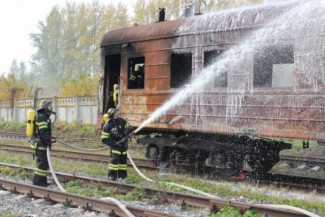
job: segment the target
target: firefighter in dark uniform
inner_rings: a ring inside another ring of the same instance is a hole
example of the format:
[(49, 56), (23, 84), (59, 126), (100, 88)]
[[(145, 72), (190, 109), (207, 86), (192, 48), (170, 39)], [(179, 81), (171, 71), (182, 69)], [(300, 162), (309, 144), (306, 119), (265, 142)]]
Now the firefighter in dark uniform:
[(41, 100), (40, 107), (37, 111), (35, 123), (35, 142), (30, 146), (35, 150), (36, 160), (36, 169), (34, 173), (33, 180), (33, 184), (38, 186), (47, 187), (48, 186), (47, 179), (47, 171), (49, 167), (47, 156), (47, 147), (51, 145), (54, 140), (51, 135), (51, 122), (50, 115), (54, 113), (52, 107), (52, 102), (48, 100)]
[(101, 137), (102, 142), (107, 145), (111, 147), (111, 151), (112, 157), (108, 167), (108, 180), (115, 180), (118, 178), (125, 179), (127, 176), (127, 159), (128, 139), (126, 139), (132, 131), (132, 127), (125, 120), (119, 116), (118, 110), (114, 108), (110, 108), (107, 113), (109, 119), (104, 125)]
[(144, 68), (145, 66), (140, 64), (136, 64), (134, 68), (134, 72), (130, 75), (129, 81), (130, 83), (129, 88), (132, 89), (139, 89), (144, 88)]

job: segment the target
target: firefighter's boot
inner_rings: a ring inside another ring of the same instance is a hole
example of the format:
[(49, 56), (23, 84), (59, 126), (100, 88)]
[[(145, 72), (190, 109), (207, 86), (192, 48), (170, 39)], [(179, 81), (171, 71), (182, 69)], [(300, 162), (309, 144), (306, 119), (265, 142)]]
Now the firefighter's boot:
[(47, 183), (47, 178), (46, 176), (42, 176), (35, 174), (34, 174), (33, 178), (32, 182), (33, 180), (33, 185), (44, 187), (46, 187), (50, 184)]

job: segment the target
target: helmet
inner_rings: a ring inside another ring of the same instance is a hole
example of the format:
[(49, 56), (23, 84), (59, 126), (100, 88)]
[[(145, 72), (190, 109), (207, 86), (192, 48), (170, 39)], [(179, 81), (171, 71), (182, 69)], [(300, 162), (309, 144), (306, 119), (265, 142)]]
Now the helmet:
[(48, 100), (42, 100), (40, 104), (40, 109), (45, 109), (46, 111), (46, 109), (50, 111), (54, 110), (53, 109), (52, 106), (52, 102)]
[(134, 68), (134, 71), (137, 72), (138, 72), (144, 69), (144, 65), (142, 64), (136, 64)]
[(118, 110), (115, 108), (110, 108), (107, 112), (108, 117), (111, 118), (116, 114), (118, 113)]
[(135, 70), (136, 72), (140, 70), (140, 68), (139, 64), (136, 64), (135, 66)]

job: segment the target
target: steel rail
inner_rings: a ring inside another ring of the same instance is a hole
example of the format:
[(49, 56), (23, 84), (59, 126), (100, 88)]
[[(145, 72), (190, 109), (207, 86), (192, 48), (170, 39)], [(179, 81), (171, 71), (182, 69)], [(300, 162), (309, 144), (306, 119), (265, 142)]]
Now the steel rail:
[[(307, 215), (287, 210), (280, 210), (270, 207), (265, 207), (261, 204), (257, 204), (237, 202), (215, 198), (211, 198), (198, 195), (187, 194), (180, 192), (175, 192), (162, 190), (152, 189), (154, 188), (143, 187), (145, 193), (147, 197), (152, 197), (159, 196), (170, 202), (180, 201), (183, 208), (190, 206), (198, 207), (203, 208), (209, 208), (211, 213), (216, 212), (221, 209), (226, 205), (231, 205), (239, 211), (243, 213), (247, 210), (251, 210), (252, 209), (271, 217), (279, 217), (296, 216), (298, 217)], [(126, 193), (131, 191), (137, 188), (137, 186), (118, 182), (104, 180), (82, 176), (68, 174), (66, 173), (56, 173), (60, 180), (68, 181), (78, 179), (82, 180), (85, 184), (92, 185), (95, 183), (100, 183), (106, 187), (114, 187), (122, 191), (120, 193)], [(23, 167), (11, 164), (1, 163), (0, 165), (3, 166), (31, 171), (33, 171), (33, 168)]]
[[(68, 206), (81, 207), (86, 210), (90, 210), (100, 212), (108, 213), (112, 215), (114, 213), (115, 215), (123, 217), (127, 215), (115, 204), (109, 201), (103, 200), (96, 198), (87, 197), (65, 192), (50, 189), (27, 184), (10, 181), (0, 178), (0, 189), (9, 191), (17, 193), (25, 194), (30, 197), (43, 198), (46, 200), (58, 202)], [(153, 217), (162, 216), (171, 217), (175, 217), (175, 215), (170, 214), (136, 207), (128, 205), (126, 205), (127, 209), (131, 211), (135, 216), (144, 216)]]
[(280, 159), (281, 161), (285, 161), (301, 163), (306, 163), (314, 165), (321, 165), (325, 166), (325, 158), (323, 157), (319, 157), (315, 158), (315, 157), (302, 156), (284, 155), (280, 155)]
[[(262, 177), (257, 177), (249, 171), (244, 171), (246, 175), (248, 181), (270, 184), (270, 183), (282, 186), (285, 186), (302, 189), (308, 189), (312, 188), (318, 192), (325, 192), (325, 179), (321, 177), (315, 177), (301, 176), (289, 174), (285, 174), (269, 173)], [(59, 150), (52, 150), (51, 156), (76, 160), (80, 160), (92, 162), (104, 163), (108, 164), (110, 159), (108, 155), (79, 152), (75, 152)], [(22, 153), (28, 153), (32, 154), (35, 152), (28, 147), (16, 145), (6, 145), (0, 143), (0, 150), (7, 151)], [(134, 159), (138, 167), (141, 168), (153, 171), (159, 171), (160, 168), (151, 166), (151, 161), (144, 159)], [(206, 167), (207, 171), (212, 168)], [(129, 162), (128, 165), (130, 167), (132, 166)]]
[[(111, 157), (106, 154), (100, 154), (83, 152), (73, 151), (64, 150), (52, 149), (51, 151), (51, 155), (55, 157), (67, 158), (70, 159), (79, 160), (90, 161), (95, 162), (106, 163), (108, 164), (111, 159)], [(0, 150), (7, 151), (17, 152), (22, 153), (26, 153), (33, 154), (34, 152), (29, 146), (13, 145), (9, 145), (0, 143)], [(150, 160), (142, 159), (134, 159), (135, 163), (136, 162), (139, 167), (144, 168), (150, 170), (158, 170), (158, 168), (152, 166), (152, 162)], [(128, 164), (128, 166), (133, 166), (130, 164)]]

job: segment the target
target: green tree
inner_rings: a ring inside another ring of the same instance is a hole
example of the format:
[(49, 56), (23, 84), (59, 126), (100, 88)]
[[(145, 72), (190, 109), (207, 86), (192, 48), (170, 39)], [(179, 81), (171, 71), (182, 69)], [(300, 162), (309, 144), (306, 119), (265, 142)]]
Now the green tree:
[(89, 72), (86, 74), (82, 72), (78, 72), (78, 76), (73, 77), (69, 77), (66, 81), (61, 81), (61, 87), (62, 91), (60, 95), (64, 97), (73, 96), (84, 96), (95, 95), (97, 94), (98, 86), (98, 78), (99, 80), (98, 73), (97, 75), (92, 77)]
[(62, 8), (61, 13), (64, 21), (62, 31), (62, 56), (63, 70), (62, 72), (58, 72), (60, 80), (67, 79), (70, 73), (78, 70), (81, 65), (80, 62), (80, 56), (78, 47), (79, 41), (79, 33), (80, 35), (79, 28), (80, 22), (76, 22), (78, 19), (83, 20), (79, 15), (80, 12), (78, 6), (74, 3), (67, 2), (64, 8)]
[(16, 66), (16, 61), (14, 61), (11, 67), (11, 69), (16, 70), (11, 72), (6, 76), (4, 74), (0, 76), (0, 84), (1, 88), (0, 95), (0, 99), (10, 99), (27, 97), (31, 96), (31, 92), (32, 86), (28, 87), (26, 84), (25, 76), (19, 75), (20, 68)]
[(146, 14), (146, 0), (137, 0), (135, 4), (134, 13), (133, 22), (138, 25), (143, 25), (148, 23), (148, 19), (147, 21), (145, 14)]
[(111, 4), (104, 6), (100, 4), (98, 0), (95, 0), (88, 4), (83, 3), (79, 4), (67, 2), (63, 8), (55, 7), (54, 6), (44, 22), (39, 22), (38, 27), (38, 32), (30, 35), (34, 45), (37, 49), (37, 53), (33, 56), (32, 65), (32, 70), (37, 86), (48, 85), (59, 87), (60, 80), (65, 81), (72, 78), (76, 79), (80, 73), (89, 74), (93, 77), (99, 71), (100, 57), (100, 42), (104, 34), (109, 30), (128, 26), (129, 18), (127, 14), (127, 7), (119, 3), (116, 7)]
[(177, 19), (180, 17), (180, 12), (179, 3), (178, 1), (170, 0), (138, 0), (135, 4), (134, 12), (134, 16), (132, 19), (133, 22), (142, 25), (157, 22), (158, 20), (159, 12), (159, 8), (165, 8), (166, 10), (166, 20), (170, 20)]
[(112, 29), (118, 29), (129, 26), (129, 19), (130, 21), (128, 14), (128, 10), (126, 6), (124, 4), (120, 3), (119, 3), (116, 8), (114, 16), (115, 21)]
[[(39, 21), (37, 28), (37, 32), (30, 35), (33, 44), (37, 51), (32, 57), (31, 68), (31, 75), (23, 76), (28, 80), (32, 80), (36, 86), (49, 85), (53, 87), (60, 87), (60, 81), (66, 82), (72, 78), (76, 79), (81, 78), (78, 74), (82, 73), (86, 76), (94, 77), (99, 72), (100, 56), (100, 43), (105, 33), (110, 30), (117, 29), (130, 26), (131, 21), (140, 25), (156, 22), (158, 19), (159, 7), (166, 8), (166, 20), (179, 19), (183, 12), (180, 7), (179, 1), (169, 0), (138, 0), (135, 5), (134, 16), (130, 16), (126, 5), (119, 3), (116, 7), (113, 4), (101, 5), (98, 0), (93, 0), (90, 4), (83, 3), (79, 4), (67, 1), (66, 5), (61, 8), (54, 6), (46, 17), (44, 21)], [(240, 1), (230, 0), (209, 0), (201, 1), (197, 0), (197, 4), (199, 3), (206, 8), (216, 10), (237, 6), (240, 4), (256, 4), (261, 2), (261, 0), (244, 0)], [(15, 67), (25, 71), (23, 66), (12, 65)], [(187, 0), (187, 5), (193, 1)]]
[(53, 7), (50, 13), (47, 17), (45, 22), (40, 21), (38, 25), (39, 33), (31, 34), (31, 38), (34, 46), (38, 49), (36, 53), (32, 58), (32, 72), (37, 74), (37, 80), (38, 84), (48, 84), (53, 82), (57, 80), (60, 74), (63, 70), (62, 53), (62, 35), (63, 21), (58, 7)]

